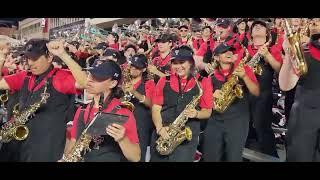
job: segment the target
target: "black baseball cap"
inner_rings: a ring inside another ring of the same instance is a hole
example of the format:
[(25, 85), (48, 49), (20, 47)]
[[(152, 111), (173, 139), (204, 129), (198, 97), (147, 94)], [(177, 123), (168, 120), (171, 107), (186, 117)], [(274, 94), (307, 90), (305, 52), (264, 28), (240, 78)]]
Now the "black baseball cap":
[(181, 46), (176, 48), (171, 51), (171, 61), (175, 60), (184, 61), (192, 61), (194, 62), (193, 54), (194, 54), (192, 49), (188, 46), (184, 45)]
[(225, 29), (226, 28), (227, 28), (231, 25), (231, 21), (230, 20), (225, 18), (220, 18), (222, 19), (218, 19), (216, 25)]
[(100, 50), (100, 49), (104, 50), (108, 48), (108, 47), (107, 43), (103, 42), (100, 43), (96, 45), (98, 46), (96, 46), (92, 49), (96, 49)]
[(120, 57), (120, 53), (116, 50), (112, 48), (107, 48), (103, 54), (103, 56), (111, 56), (117, 59), (121, 58)]
[(141, 69), (142, 69), (146, 68), (148, 64), (146, 56), (142, 54), (138, 54), (133, 56), (129, 59), (129, 63), (136, 68)]
[(228, 51), (235, 51), (235, 48), (232, 46), (230, 46), (225, 43), (221, 43), (221, 44), (217, 46), (213, 52), (213, 55), (216, 56), (224, 53)]
[(44, 39), (31, 39), (25, 44), (24, 49), (24, 53), (25, 57), (29, 58), (30, 59), (37, 60), (40, 56), (45, 55), (47, 55), (49, 51), (46, 45), (49, 41), (50, 40)]
[(154, 41), (157, 42), (162, 42), (163, 43), (168, 42), (172, 42), (173, 39), (171, 35), (169, 34), (162, 34), (159, 38)]
[(124, 51), (126, 51), (130, 48), (134, 49), (135, 52), (137, 52), (137, 49), (135, 45), (131, 44), (130, 44), (126, 46), (125, 45)]
[(259, 24), (267, 28), (268, 28), (268, 26), (266, 22), (267, 21), (265, 21), (262, 19), (255, 19), (252, 24), (251, 26), (251, 30), (256, 24)]
[(88, 68), (88, 70), (95, 79), (102, 80), (106, 80), (109, 78), (113, 78), (111, 79), (116, 80), (120, 81), (121, 79), (121, 74), (122, 74), (120, 66), (115, 62), (110, 60), (108, 60), (101, 63), (94, 63), (92, 67)]
[(188, 29), (190, 28), (186, 25), (182, 25), (178, 27), (179, 30), (183, 28)]
[(209, 26), (205, 26), (201, 29), (203, 30), (207, 28), (211, 29), (209, 30), (212, 31), (212, 28)]

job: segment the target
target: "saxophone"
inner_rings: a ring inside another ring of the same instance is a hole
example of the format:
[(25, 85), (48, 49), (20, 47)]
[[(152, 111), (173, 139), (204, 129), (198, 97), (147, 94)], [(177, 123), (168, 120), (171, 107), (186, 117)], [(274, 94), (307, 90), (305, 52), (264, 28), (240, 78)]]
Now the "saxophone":
[(44, 91), (41, 95), (41, 99), (33, 104), (28, 108), (14, 116), (14, 120), (13, 121), (9, 121), (2, 126), (0, 132), (0, 138), (1, 142), (6, 143), (10, 142), (13, 139), (20, 141), (24, 140), (28, 137), (29, 131), (28, 127), (25, 125), (28, 121), (40, 107), (41, 105), (46, 103), (48, 98), (50, 97), (50, 95), (47, 91), (47, 82), (46, 85), (44, 89)]
[(189, 142), (192, 138), (192, 132), (190, 128), (191, 127), (185, 127), (186, 122), (188, 121), (188, 117), (185, 116), (184, 112), (189, 109), (195, 108), (197, 105), (203, 93), (203, 91), (199, 84), (198, 80), (195, 78), (196, 83), (199, 90), (199, 94), (193, 97), (191, 101), (185, 108), (182, 112), (175, 120), (175, 121), (168, 126), (169, 128), (168, 132), (169, 136), (169, 139), (165, 139), (160, 136), (157, 140), (156, 143), (157, 144), (156, 148), (158, 152), (162, 155), (168, 155), (172, 153), (178, 145), (180, 145), (183, 141), (188, 140)]
[(300, 37), (301, 37), (300, 32), (293, 32), (291, 25), (287, 19), (285, 19), (284, 27), (285, 33), (287, 37), (290, 44), (290, 48), (288, 49), (290, 53), (290, 54), (294, 56), (293, 61), (293, 67), (297, 74), (301, 75), (305, 75), (308, 71), (308, 69), (304, 55), (304, 54), (303, 50), (301, 46), (301, 42)]
[[(239, 83), (239, 77), (233, 73), (229, 79), (228, 80), (228, 81), (223, 84), (221, 90), (222, 94), (222, 98), (214, 98), (214, 107), (217, 112), (222, 113), (229, 107), (236, 98), (236, 97), (241, 98), (243, 98), (243, 93), (241, 85)], [(246, 50), (246, 55), (241, 61), (237, 67), (236, 70), (240, 68), (243, 68), (249, 56), (249, 54)]]
[(70, 152), (71, 153), (65, 154), (63, 154), (63, 156), (61, 160), (63, 162), (78, 162), (83, 161), (83, 157), (86, 153), (91, 151), (90, 144), (93, 139), (93, 135), (92, 137), (87, 131), (95, 121), (96, 119), (99, 115), (99, 113), (97, 113), (94, 118), (87, 126), (83, 131)]
[(90, 146), (89, 148), (90, 143), (92, 140), (93, 139), (92, 136), (91, 136), (84, 131), (76, 142), (75, 146), (74, 146), (69, 154), (65, 155), (63, 155), (62, 162), (79, 162), (83, 160), (83, 156), (86, 152), (90, 151)]
[[(124, 91), (125, 94), (124, 95), (121, 99), (121, 103), (125, 106), (131, 111), (133, 112), (135, 108), (133, 104), (133, 103), (130, 102), (131, 99), (133, 95), (129, 92), (128, 91)], [(128, 68), (123, 69), (123, 76), (124, 80), (123, 87), (125, 87), (130, 84), (132, 83), (132, 81), (130, 73), (130, 67), (126, 67)]]
[[(248, 61), (247, 65), (253, 69), (254, 73), (261, 76), (262, 74), (262, 70), (263, 72), (261, 65), (260, 67), (259, 63), (261, 60), (263, 56), (264, 55), (262, 55), (258, 53), (257, 53)], [(269, 37), (269, 41), (264, 44), (263, 46), (267, 46), (267, 48), (270, 44), (272, 40), (270, 34)], [(247, 54), (248, 51), (247, 48), (244, 48)]]

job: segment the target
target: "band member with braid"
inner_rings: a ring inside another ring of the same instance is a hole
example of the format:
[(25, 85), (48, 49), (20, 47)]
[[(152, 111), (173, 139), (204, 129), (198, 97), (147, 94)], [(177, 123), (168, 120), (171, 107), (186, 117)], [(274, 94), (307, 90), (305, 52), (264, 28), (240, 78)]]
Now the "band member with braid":
[(242, 58), (242, 54), (237, 55), (232, 53), (236, 50), (233, 47), (223, 43), (216, 48), (214, 52), (214, 57), (217, 61), (219, 65), (217, 67), (210, 78), (213, 88), (213, 94), (214, 98), (222, 98), (224, 93), (220, 90), (224, 84), (228, 81), (232, 74), (238, 75), (240, 82), (241, 86), (242, 84), (243, 98), (237, 99), (228, 107), (226, 111), (221, 113), (216, 111), (214, 106), (213, 108), (213, 113), (208, 121), (207, 126), (204, 132), (203, 152), (203, 161), (207, 162), (214, 161), (242, 161), (242, 154), (248, 133), (250, 117), (249, 104), (249, 99), (248, 95), (251, 94), (255, 96), (259, 96), (259, 84), (251, 68), (246, 65), (241, 68), (238, 65)]
[(155, 84), (153, 80), (149, 80), (147, 76), (148, 76), (146, 69), (148, 64), (147, 63), (147, 59), (145, 55), (141, 54), (139, 55), (135, 55), (129, 59), (129, 67), (130, 76), (132, 80), (131, 83), (127, 83), (127, 87), (124, 87), (125, 92), (130, 92), (132, 95), (131, 101), (135, 107), (134, 114), (137, 124), (138, 133), (141, 152), (141, 162), (145, 162), (147, 148), (150, 144), (150, 140), (153, 129), (153, 124), (151, 115), (152, 99), (154, 95), (155, 88)]
[(277, 157), (277, 153), (275, 143), (275, 139), (273, 131), (271, 127), (272, 121), (272, 103), (273, 97), (272, 86), (273, 76), (274, 72), (278, 73), (280, 69), (282, 62), (281, 49), (278, 48), (278, 46), (273, 46), (269, 47), (267, 42), (270, 42), (270, 32), (268, 27), (265, 21), (257, 19), (252, 23), (250, 32), (251, 36), (251, 42), (247, 48), (252, 58), (256, 53), (260, 53), (261, 59), (259, 65), (262, 69), (262, 74), (257, 76), (260, 86), (260, 94), (258, 97), (250, 96), (250, 106), (253, 125), (257, 133), (258, 145), (257, 149), (263, 153)]
[[(152, 118), (156, 129), (153, 133), (151, 143), (151, 161), (178, 162), (183, 161), (192, 162), (198, 145), (198, 138), (200, 131), (200, 121), (203, 119), (207, 119), (211, 115), (212, 103), (212, 86), (208, 86), (210, 82), (208, 78), (199, 79), (199, 76), (194, 77), (193, 75), (195, 68), (192, 49), (187, 46), (182, 46), (172, 50), (172, 73), (168, 76), (162, 77), (157, 84), (155, 95), (153, 99), (152, 114)], [(174, 150), (172, 154), (163, 156), (156, 150), (156, 140), (160, 136), (165, 139), (169, 138), (168, 131), (168, 125), (174, 121), (182, 112), (182, 111), (191, 100), (195, 96), (199, 93), (196, 83), (195, 78), (197, 78), (203, 91), (198, 107), (185, 111), (185, 115), (190, 118), (185, 125), (190, 127), (192, 131), (192, 137), (191, 141), (182, 143)]]
[(75, 115), (71, 133), (71, 142), (65, 149), (64, 155), (70, 153), (76, 141), (80, 136), (86, 125), (91, 122), (98, 111), (115, 114), (128, 116), (127, 122), (122, 125), (115, 123), (106, 127), (106, 134), (94, 139), (92, 150), (84, 155), (84, 162), (117, 162), (125, 160), (134, 161), (136, 162), (140, 160), (140, 150), (135, 118), (132, 112), (122, 105), (120, 99), (123, 95), (123, 91), (117, 86), (121, 79), (121, 68), (113, 61), (104, 61), (102, 64), (94, 63), (93, 67), (89, 70), (89, 75), (86, 81), (86, 89), (88, 93), (93, 95), (94, 99), (90, 105), (89, 103), (85, 109), (79, 108)]
[(155, 81), (157, 82), (158, 79), (162, 77), (166, 76), (166, 74), (170, 73), (170, 67), (171, 69), (170, 60), (171, 56), (170, 54), (173, 43), (173, 40), (171, 35), (169, 34), (163, 34), (155, 41), (158, 42), (159, 55), (152, 60), (152, 64), (149, 64), (148, 67), (148, 71), (158, 76), (156, 77)]
[[(26, 139), (22, 141), (17, 141), (13, 140), (9, 143), (18, 143), (16, 158), (15, 158), (16, 161), (25, 161), (29, 162), (40, 161), (50, 161), (55, 162), (62, 156), (66, 138), (66, 119), (69, 107), (71, 105), (70, 101), (74, 101), (74, 94), (79, 93), (76, 90), (76, 80), (72, 75), (73, 71), (53, 68), (52, 61), (53, 55), (49, 48), (45, 45), (49, 42), (44, 39), (30, 39), (25, 46), (25, 54), (30, 68), (30, 72), (24, 71), (11, 75), (2, 77), (0, 79), (0, 89), (8, 89), (20, 93), (19, 102), (19, 112), (22, 112), (23, 110), (41, 99), (41, 95), (44, 91), (45, 87), (50, 95), (46, 103), (40, 106), (39, 111), (27, 121), (26, 125), (29, 129), (29, 133)], [(0, 44), (0, 69), (2, 68), (7, 47)], [(74, 65), (76, 65), (81, 71), (81, 67), (76, 62), (72, 60)]]
[(279, 74), (279, 83), (281, 90), (287, 91), (292, 89), (297, 85), (294, 103), (291, 110), (290, 118), (288, 123), (287, 142), (287, 161), (292, 162), (320, 161), (319, 157), (319, 131), (320, 125), (319, 121), (320, 109), (320, 103), (319, 99), (320, 95), (320, 54), (320, 27), (317, 32), (313, 32), (316, 34), (311, 35), (310, 41), (307, 46), (304, 52), (305, 60), (309, 70), (305, 76), (299, 76), (299, 71), (296, 72), (293, 67), (294, 56), (289, 51), (290, 46), (286, 36), (283, 45), (285, 52), (284, 61)]

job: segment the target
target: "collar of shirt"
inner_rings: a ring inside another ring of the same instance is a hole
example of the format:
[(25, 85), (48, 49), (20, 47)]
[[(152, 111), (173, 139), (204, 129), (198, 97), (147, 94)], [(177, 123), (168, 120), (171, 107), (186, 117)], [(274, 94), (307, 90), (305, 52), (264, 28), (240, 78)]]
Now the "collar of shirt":
[[(58, 71), (60, 69), (55, 68), (54, 69), (52, 65), (47, 71), (39, 76), (33, 75), (33, 73), (30, 77), (29, 83), (28, 85), (28, 89), (31, 91), (37, 91), (39, 89), (45, 84), (46, 80), (54, 74), (54, 72)], [(38, 80), (38, 82), (35, 81)]]
[(134, 89), (136, 90), (142, 82), (142, 79), (140, 79), (140, 80), (136, 82), (133, 86)]
[(170, 60), (171, 56), (169, 51), (169, 54), (164, 58), (161, 57), (161, 55), (158, 56), (156, 62), (157, 65), (161, 67), (165, 66), (166, 65), (167, 65)]
[[(107, 113), (111, 112), (114, 108), (115, 107), (119, 105), (121, 105), (121, 101), (119, 99), (115, 98), (113, 98), (107, 107), (107, 108), (102, 110), (102, 111)], [(91, 111), (90, 112), (90, 121), (92, 120), (95, 114), (96, 113), (97, 113), (99, 108), (95, 107), (92, 107)], [(88, 114), (90, 109), (90, 105), (91, 104), (87, 105), (87, 108), (86, 106), (84, 117), (88, 117)], [(86, 121), (87, 123), (87, 120)]]
[(308, 44), (308, 45), (310, 53), (312, 56), (314, 58), (319, 61), (320, 61), (320, 50), (311, 43)]
[[(185, 91), (182, 92), (187, 92), (191, 90), (196, 84), (194, 78), (191, 78), (188, 82), (187, 78), (183, 79), (180, 79), (181, 88)], [(179, 82), (177, 74), (173, 73), (170, 76), (170, 86), (175, 92), (179, 92)]]

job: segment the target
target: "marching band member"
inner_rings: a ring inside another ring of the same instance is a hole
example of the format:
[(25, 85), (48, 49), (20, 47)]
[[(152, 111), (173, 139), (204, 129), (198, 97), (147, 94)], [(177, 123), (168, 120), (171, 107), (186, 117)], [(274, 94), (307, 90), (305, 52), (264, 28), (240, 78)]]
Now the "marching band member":
[(181, 25), (183, 26), (179, 26), (178, 31), (179, 29), (179, 33), (178, 46), (190, 44), (191, 42), (191, 38), (192, 37), (188, 36), (189, 31), (189, 27), (186, 25)]
[(289, 50), (290, 45), (286, 36), (283, 45), (285, 52), (284, 62), (279, 74), (279, 83), (281, 90), (287, 91), (292, 89), (297, 85), (294, 103), (292, 107), (288, 126), (287, 139), (287, 161), (294, 162), (319, 161), (319, 130), (320, 126), (319, 122), (320, 106), (319, 102), (320, 92), (320, 81), (319, 77), (320, 59), (320, 27), (317, 32), (313, 32), (316, 34), (311, 35), (310, 41), (307, 46), (308, 48), (303, 52), (308, 70), (307, 74), (304, 76), (299, 76), (299, 71), (295, 72), (293, 65), (294, 58)]
[(119, 45), (118, 40), (119, 42), (119, 37), (117, 33), (111, 32), (113, 33), (109, 33), (107, 37), (107, 42), (106, 42), (110, 48), (114, 49), (115, 50), (119, 51)]
[[(93, 67), (89, 71), (89, 75), (85, 82), (88, 93), (93, 95), (93, 99), (92, 103), (87, 105), (85, 109), (79, 107), (75, 115), (71, 133), (71, 141), (65, 149), (64, 156), (71, 152), (73, 147), (75, 144), (77, 139), (81, 134), (86, 125), (91, 122), (98, 111), (115, 114), (128, 116), (128, 121), (122, 125), (117, 124), (115, 123), (106, 127), (106, 131), (107, 135), (104, 135), (94, 140), (94, 145), (91, 151), (84, 155), (84, 162), (98, 162), (102, 161), (107, 162), (117, 162), (127, 160), (136, 162), (140, 160), (140, 152), (139, 141), (137, 132), (136, 123), (133, 113), (122, 105), (120, 99), (123, 95), (122, 90), (117, 86), (121, 79), (121, 68), (113, 61), (104, 61), (102, 64), (94, 63)], [(103, 103), (99, 103), (101, 99)]]
[(184, 142), (175, 149), (173, 153), (167, 156), (163, 156), (158, 153), (155, 146), (156, 146), (155, 141), (160, 136), (166, 139), (170, 137), (167, 132), (169, 124), (173, 122), (192, 99), (196, 95), (199, 93), (195, 80), (192, 74), (195, 69), (192, 49), (187, 46), (181, 46), (172, 51), (172, 73), (168, 76), (162, 77), (157, 84), (155, 95), (153, 99), (152, 114), (152, 118), (156, 129), (153, 133), (151, 143), (151, 161), (172, 161), (170, 162), (183, 161), (192, 162), (198, 145), (198, 138), (200, 131), (200, 120), (209, 118), (212, 107), (212, 87), (208, 85), (210, 79), (204, 78), (198, 82), (200, 82), (203, 93), (199, 103), (199, 108), (194, 109), (190, 109), (185, 112), (186, 116), (190, 118), (185, 125), (190, 127), (192, 131), (192, 138), (190, 142)]
[(125, 92), (130, 92), (133, 96), (130, 102), (132, 102), (135, 107), (134, 114), (137, 124), (138, 133), (141, 152), (141, 162), (145, 162), (147, 148), (150, 144), (151, 133), (153, 129), (153, 125), (150, 108), (152, 107), (152, 98), (154, 95), (155, 88), (155, 84), (153, 80), (148, 80), (147, 73), (146, 69), (148, 64), (146, 56), (142, 54), (138, 55), (135, 55), (130, 58), (129, 63), (129, 70), (131, 79), (131, 83), (128, 83), (126, 87), (124, 87)]
[(258, 97), (250, 96), (250, 104), (252, 119), (257, 134), (258, 142), (258, 150), (264, 153), (278, 157), (275, 144), (275, 138), (271, 127), (272, 121), (272, 101), (273, 97), (272, 90), (272, 86), (273, 76), (274, 72), (279, 72), (282, 62), (281, 49), (278, 48), (278, 46), (274, 46), (268, 47), (267, 45), (271, 37), (270, 36), (269, 28), (267, 26), (266, 22), (261, 20), (256, 20), (252, 23), (250, 31), (252, 44), (249, 43), (247, 48), (252, 58), (257, 52), (262, 56), (262, 60), (260, 60), (259, 64), (262, 69), (262, 75), (257, 75), (257, 78), (260, 85), (260, 94)]
[(203, 153), (203, 161), (209, 162), (212, 161), (242, 161), (242, 153), (248, 133), (250, 116), (249, 105), (249, 99), (248, 97), (249, 93), (255, 96), (259, 96), (259, 84), (251, 68), (246, 65), (239, 70), (238, 65), (242, 57), (234, 54), (235, 48), (224, 43), (221, 43), (214, 51), (214, 56), (219, 65), (214, 71), (210, 78), (213, 86), (213, 94), (214, 98), (221, 98), (224, 93), (220, 90), (224, 83), (227, 82), (229, 77), (233, 74), (237, 75), (240, 79), (243, 89), (243, 98), (235, 100), (225, 112), (221, 113), (215, 111), (215, 107), (213, 107), (213, 113), (208, 121), (207, 126), (204, 132)]
[[(74, 100), (72, 95), (77, 93), (75, 84), (76, 82), (70, 71), (53, 68), (51, 49), (45, 45), (49, 42), (44, 39), (31, 39), (25, 46), (25, 52), (31, 72), (23, 71), (12, 75), (1, 77), (0, 84), (0, 89), (8, 89), (20, 93), (19, 104), (19, 110), (20, 112), (31, 105), (40, 100), (41, 96), (47, 86), (47, 91), (50, 95), (46, 103), (40, 106), (40, 111), (35, 112), (35, 116), (31, 117), (26, 125), (29, 129), (29, 133), (27, 137), (24, 141), (14, 142), (18, 143), (17, 156), (18, 157), (17, 161), (57, 161), (61, 156), (63, 152), (66, 136), (66, 117), (69, 109), (70, 101)], [(7, 48), (1, 44), (0, 49), (0, 69), (2, 68)], [(72, 62), (80, 69), (82, 68), (74, 61)]]
[(149, 64), (148, 67), (148, 71), (158, 76), (155, 80), (157, 82), (158, 79), (162, 77), (166, 76), (166, 74), (170, 73), (170, 69), (171, 67), (170, 62), (171, 54), (170, 56), (171, 49), (173, 45), (173, 41), (171, 35), (169, 34), (162, 34), (157, 40), (159, 52), (159, 56), (155, 57), (152, 61), (152, 64)]

